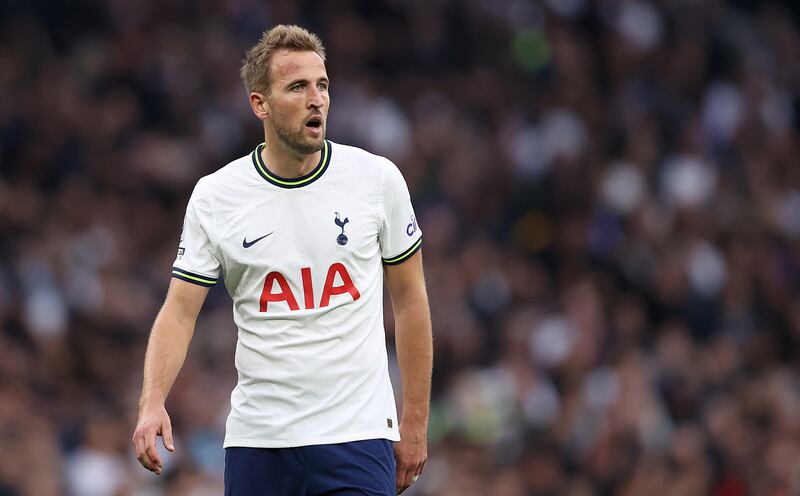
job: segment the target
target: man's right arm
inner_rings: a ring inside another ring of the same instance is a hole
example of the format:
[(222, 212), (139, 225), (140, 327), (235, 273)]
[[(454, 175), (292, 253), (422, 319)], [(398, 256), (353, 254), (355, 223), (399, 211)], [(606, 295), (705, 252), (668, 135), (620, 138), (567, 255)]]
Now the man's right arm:
[(160, 474), (162, 469), (162, 462), (156, 449), (156, 435), (162, 436), (165, 447), (170, 451), (175, 451), (170, 420), (165, 408), (166, 398), (184, 362), (194, 330), (197, 317), (210, 288), (186, 282), (172, 277), (165, 302), (155, 320), (150, 336), (145, 357), (143, 383), (139, 407), (139, 415), (132, 441), (138, 461), (150, 471)]

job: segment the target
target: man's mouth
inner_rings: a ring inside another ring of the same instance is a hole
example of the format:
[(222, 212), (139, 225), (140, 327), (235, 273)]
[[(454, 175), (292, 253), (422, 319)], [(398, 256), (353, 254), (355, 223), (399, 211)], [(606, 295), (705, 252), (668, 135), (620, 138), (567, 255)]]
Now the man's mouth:
[(317, 116), (310, 118), (305, 124), (305, 126), (311, 128), (315, 129), (319, 129), (321, 127), (322, 123), (322, 118), (318, 116)]

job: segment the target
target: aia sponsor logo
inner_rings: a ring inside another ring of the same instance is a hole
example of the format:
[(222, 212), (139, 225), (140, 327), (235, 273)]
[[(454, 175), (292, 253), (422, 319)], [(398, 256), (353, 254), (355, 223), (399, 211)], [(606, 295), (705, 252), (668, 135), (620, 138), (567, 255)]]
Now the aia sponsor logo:
[[(318, 304), (316, 304), (311, 267), (304, 267), (300, 269), (300, 278), (303, 291), (302, 300), (305, 309), (323, 308), (329, 306), (332, 298), (340, 297), (345, 298), (348, 294), (352, 301), (360, 299), (360, 293), (353, 282), (346, 267), (342, 263), (336, 262), (329, 267)], [(271, 271), (265, 278), (259, 306), (260, 312), (268, 312), (271, 304), (283, 302), (293, 311), (300, 310), (297, 297), (294, 293), (285, 275), (277, 271)]]

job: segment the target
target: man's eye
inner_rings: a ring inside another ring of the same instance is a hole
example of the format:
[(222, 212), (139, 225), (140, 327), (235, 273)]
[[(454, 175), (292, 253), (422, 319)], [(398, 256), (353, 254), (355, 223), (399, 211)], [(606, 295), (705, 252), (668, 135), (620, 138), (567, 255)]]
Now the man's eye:
[(328, 89), (328, 84), (324, 83), (320, 83), (318, 86), (318, 88), (322, 91), (327, 91)]
[(297, 92), (302, 90), (303, 89), (303, 85), (302, 84), (298, 84), (291, 87), (291, 91)]

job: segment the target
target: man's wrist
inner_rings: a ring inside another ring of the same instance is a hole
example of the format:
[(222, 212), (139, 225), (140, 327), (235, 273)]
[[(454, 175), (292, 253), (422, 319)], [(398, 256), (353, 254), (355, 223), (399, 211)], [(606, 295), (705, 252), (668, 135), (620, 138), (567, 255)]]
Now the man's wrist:
[(422, 412), (418, 411), (414, 412), (408, 412), (404, 411), (401, 420), (401, 425), (408, 428), (427, 430), (428, 424), (428, 416), (427, 412)]
[(141, 396), (139, 403), (139, 410), (142, 411), (147, 409), (158, 408), (163, 408), (165, 404), (165, 398), (160, 397), (148, 396)]

